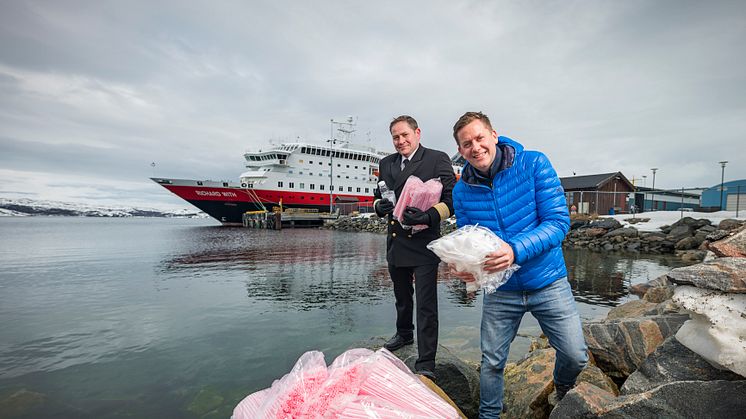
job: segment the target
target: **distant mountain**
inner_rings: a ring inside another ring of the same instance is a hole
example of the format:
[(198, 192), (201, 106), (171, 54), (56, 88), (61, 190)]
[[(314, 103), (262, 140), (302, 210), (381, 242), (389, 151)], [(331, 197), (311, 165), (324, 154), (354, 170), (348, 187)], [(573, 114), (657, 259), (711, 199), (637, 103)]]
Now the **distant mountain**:
[(208, 218), (207, 214), (195, 209), (185, 209), (173, 211), (154, 209), (127, 207), (118, 207), (94, 206), (86, 204), (26, 199), (12, 199), (0, 198), (0, 216), (73, 216), (96, 217), (159, 217)]

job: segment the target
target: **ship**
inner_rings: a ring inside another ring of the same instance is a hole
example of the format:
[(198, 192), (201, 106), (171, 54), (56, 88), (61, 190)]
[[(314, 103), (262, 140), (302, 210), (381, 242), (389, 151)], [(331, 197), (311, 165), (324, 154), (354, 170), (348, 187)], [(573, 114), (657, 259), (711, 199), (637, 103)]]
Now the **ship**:
[(371, 212), (378, 175), (378, 163), (389, 153), (378, 151), (373, 147), (352, 143), (355, 123), (351, 116), (343, 122), (332, 121), (332, 127), (337, 126), (337, 136), (318, 144), (302, 141), (291, 141), (272, 144), (265, 148), (245, 151), (244, 156), (246, 170), (240, 174), (238, 182), (153, 177), (152, 180), (204, 212), (224, 225), (241, 225), (243, 214), (248, 212), (296, 209), (334, 213), (348, 213), (352, 211)]

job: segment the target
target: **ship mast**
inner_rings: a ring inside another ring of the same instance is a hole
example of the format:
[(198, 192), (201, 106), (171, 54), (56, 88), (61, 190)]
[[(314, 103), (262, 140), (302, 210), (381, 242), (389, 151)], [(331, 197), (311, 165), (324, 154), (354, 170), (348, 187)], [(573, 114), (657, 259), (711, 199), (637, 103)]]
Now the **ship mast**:
[[(334, 185), (333, 168), (334, 144), (338, 143), (345, 144), (349, 144), (355, 131), (356, 122), (352, 116), (348, 116), (345, 121), (336, 121), (332, 118), (330, 121), (330, 139), (326, 141), (330, 143), (330, 200), (329, 209), (330, 215), (333, 211), (333, 197)], [(344, 139), (334, 139), (334, 126), (337, 125), (337, 131), (344, 133)]]

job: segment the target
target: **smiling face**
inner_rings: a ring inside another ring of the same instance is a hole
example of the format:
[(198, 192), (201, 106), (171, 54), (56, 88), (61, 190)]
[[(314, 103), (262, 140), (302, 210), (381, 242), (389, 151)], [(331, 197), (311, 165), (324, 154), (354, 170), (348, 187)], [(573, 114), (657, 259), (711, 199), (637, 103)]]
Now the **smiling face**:
[(473, 167), (482, 172), (488, 172), (491, 165), (495, 157), (497, 141), (497, 132), (489, 128), (480, 120), (476, 119), (471, 122), (459, 130), (456, 135), (458, 142), (458, 151)]
[(417, 148), (420, 142), (420, 128), (413, 129), (406, 121), (400, 121), (391, 126), (391, 132), (393, 144), (396, 150), (401, 154), (408, 157), (411, 157), (411, 153)]

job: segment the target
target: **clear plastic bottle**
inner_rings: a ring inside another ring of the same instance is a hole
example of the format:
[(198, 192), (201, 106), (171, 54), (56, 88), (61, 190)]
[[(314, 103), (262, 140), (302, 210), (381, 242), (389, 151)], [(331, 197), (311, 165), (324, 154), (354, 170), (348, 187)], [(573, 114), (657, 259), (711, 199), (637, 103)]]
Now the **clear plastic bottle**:
[(386, 181), (379, 181), (378, 184), (379, 190), (381, 194), (381, 197), (387, 199), (392, 202), (392, 204), (396, 205), (396, 199), (395, 192), (389, 189), (385, 182)]

